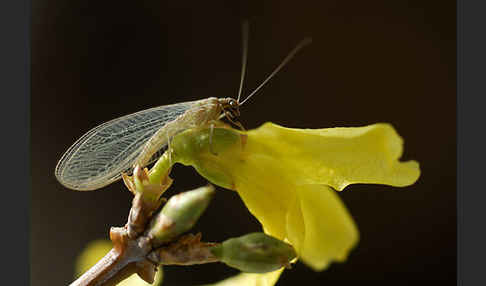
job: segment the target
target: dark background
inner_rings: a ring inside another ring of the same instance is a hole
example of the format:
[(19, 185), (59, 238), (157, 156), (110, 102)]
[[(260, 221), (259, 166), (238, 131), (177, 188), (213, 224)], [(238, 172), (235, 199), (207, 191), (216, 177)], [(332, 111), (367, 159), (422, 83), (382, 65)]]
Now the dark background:
[[(33, 285), (63, 285), (71, 283), (75, 258), (89, 240), (108, 237), (109, 227), (124, 225), (132, 196), (120, 182), (95, 192), (76, 192), (63, 188), (52, 175), (57, 161), (73, 142), (92, 127), (119, 116), (154, 106), (215, 96), (220, 97), (235, 96), (238, 88), (241, 60), (241, 21), (250, 19), (249, 61), (246, 84), (246, 94), (260, 83), (300, 40), (309, 35), (314, 43), (305, 49), (257, 95), (242, 108), (242, 121), (246, 128), (254, 128), (269, 120), (287, 127), (316, 128), (365, 125), (380, 122), (391, 122), (405, 141), (404, 160), (415, 159), (421, 163), (422, 175), (415, 185), (405, 188), (374, 185), (352, 185), (340, 194), (356, 221), (361, 233), (361, 241), (345, 264), (333, 264), (326, 272), (314, 272), (301, 263), (283, 274), (278, 285), (326, 285), (350, 285), (357, 282), (370, 282), (376, 285), (402, 284), (427, 285), (433, 280), (445, 285), (456, 285), (456, 119), (455, 1), (312, 1), (199, 1), (179, 3), (175, 1), (34, 1), (32, 15), (32, 50), (31, 149), (32, 183), (31, 216), (31, 279)], [(259, 230), (259, 225), (244, 207), (237, 193), (221, 189), (196, 227), (206, 240), (219, 240)], [(165, 285), (195, 285), (217, 281), (237, 272), (223, 265), (211, 264), (191, 267), (165, 267)], [(175, 182), (168, 195), (197, 187), (206, 182), (192, 169), (178, 165), (171, 174)]]

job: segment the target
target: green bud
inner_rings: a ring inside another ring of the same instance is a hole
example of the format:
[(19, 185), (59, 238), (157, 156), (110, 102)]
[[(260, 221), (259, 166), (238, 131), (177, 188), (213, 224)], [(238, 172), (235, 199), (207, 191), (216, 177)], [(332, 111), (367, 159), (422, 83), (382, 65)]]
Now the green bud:
[(221, 244), (212, 248), (211, 252), (223, 262), (228, 265), (244, 272), (257, 273), (261, 273), (270, 272), (289, 265), (291, 260), (295, 258), (296, 254), (292, 246), (280, 240), (262, 233), (252, 233), (236, 238), (228, 239)]
[(167, 242), (169, 242), (183, 233), (191, 229), (207, 207), (214, 192), (214, 188), (211, 184), (197, 189), (172, 196), (160, 212), (152, 219), (148, 233), (148, 237), (152, 238), (152, 243), (155, 248)]

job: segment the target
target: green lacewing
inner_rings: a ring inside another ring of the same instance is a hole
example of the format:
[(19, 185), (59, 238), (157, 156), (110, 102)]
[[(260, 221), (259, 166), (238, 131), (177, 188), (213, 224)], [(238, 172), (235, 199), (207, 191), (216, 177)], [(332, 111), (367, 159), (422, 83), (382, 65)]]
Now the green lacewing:
[(191, 128), (206, 127), (225, 116), (231, 122), (241, 126), (236, 120), (240, 114), (239, 108), (260, 89), (302, 48), (312, 42), (309, 37), (299, 43), (267, 78), (241, 102), (240, 101), (246, 69), (248, 44), (248, 24), (244, 23), (243, 28), (243, 49), (242, 66), (239, 90), (237, 99), (212, 97), (199, 100), (160, 106), (144, 110), (111, 120), (90, 130), (75, 142), (64, 154), (59, 161), (55, 169), (55, 175), (58, 181), (67, 188), (80, 191), (96, 190), (120, 179), (122, 173), (131, 171), (136, 165), (143, 167), (155, 162), (163, 153), (171, 138), (180, 132)]

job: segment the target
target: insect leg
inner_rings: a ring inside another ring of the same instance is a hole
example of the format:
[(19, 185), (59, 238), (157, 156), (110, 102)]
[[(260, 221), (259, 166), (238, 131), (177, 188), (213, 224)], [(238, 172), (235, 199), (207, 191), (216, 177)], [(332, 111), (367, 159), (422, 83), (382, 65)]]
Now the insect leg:
[(242, 125), (240, 121), (234, 121), (236, 122), (232, 122), (239, 127), (242, 131), (246, 131), (246, 130), (243, 125)]
[(238, 121), (233, 120), (232, 115), (231, 113), (226, 111), (227, 110), (224, 110), (224, 114), (221, 114), (225, 117), (233, 124), (238, 127), (243, 131), (247, 131), (246, 130), (240, 122)]
[(169, 132), (166, 132), (167, 140), (167, 151), (169, 155), (169, 162), (171, 166), (172, 164), (172, 155), (171, 144), (170, 146), (171, 142), (171, 139), (168, 133)]
[(214, 132), (214, 123), (212, 123), (210, 124), (210, 128), (209, 145), (209, 150), (213, 155), (217, 156), (218, 154), (213, 150), (212, 139)]

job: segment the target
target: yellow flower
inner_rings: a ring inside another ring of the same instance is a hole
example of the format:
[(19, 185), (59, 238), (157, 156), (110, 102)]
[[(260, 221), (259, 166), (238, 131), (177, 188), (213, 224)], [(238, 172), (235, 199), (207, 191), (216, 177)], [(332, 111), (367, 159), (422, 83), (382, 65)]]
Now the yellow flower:
[[(178, 162), (194, 166), (196, 170), (214, 184), (237, 191), (252, 214), (258, 219), (266, 233), (293, 244), (301, 260), (315, 270), (323, 270), (333, 261), (343, 262), (359, 239), (358, 231), (350, 215), (333, 189), (340, 191), (350, 184), (357, 183), (385, 184), (395, 186), (405, 186), (413, 184), (420, 175), (419, 165), (416, 161), (398, 162), (403, 150), (403, 141), (390, 124), (378, 124), (355, 128), (303, 129), (285, 128), (268, 122), (255, 130), (238, 133), (231, 129), (218, 128), (213, 131), (211, 150), (209, 146), (209, 130), (190, 130), (175, 137), (172, 144)], [(216, 285), (244, 285), (239, 283), (231, 284), (223, 284), (240, 279), (246, 280), (245, 285), (273, 285), (281, 274), (277, 271), (265, 274), (243, 274)]]
[(242, 273), (213, 284), (207, 285), (205, 286), (244, 286), (242, 285), (249, 286), (272, 286), (276, 283), (284, 268), (268, 273), (261, 274), (253, 273)]

